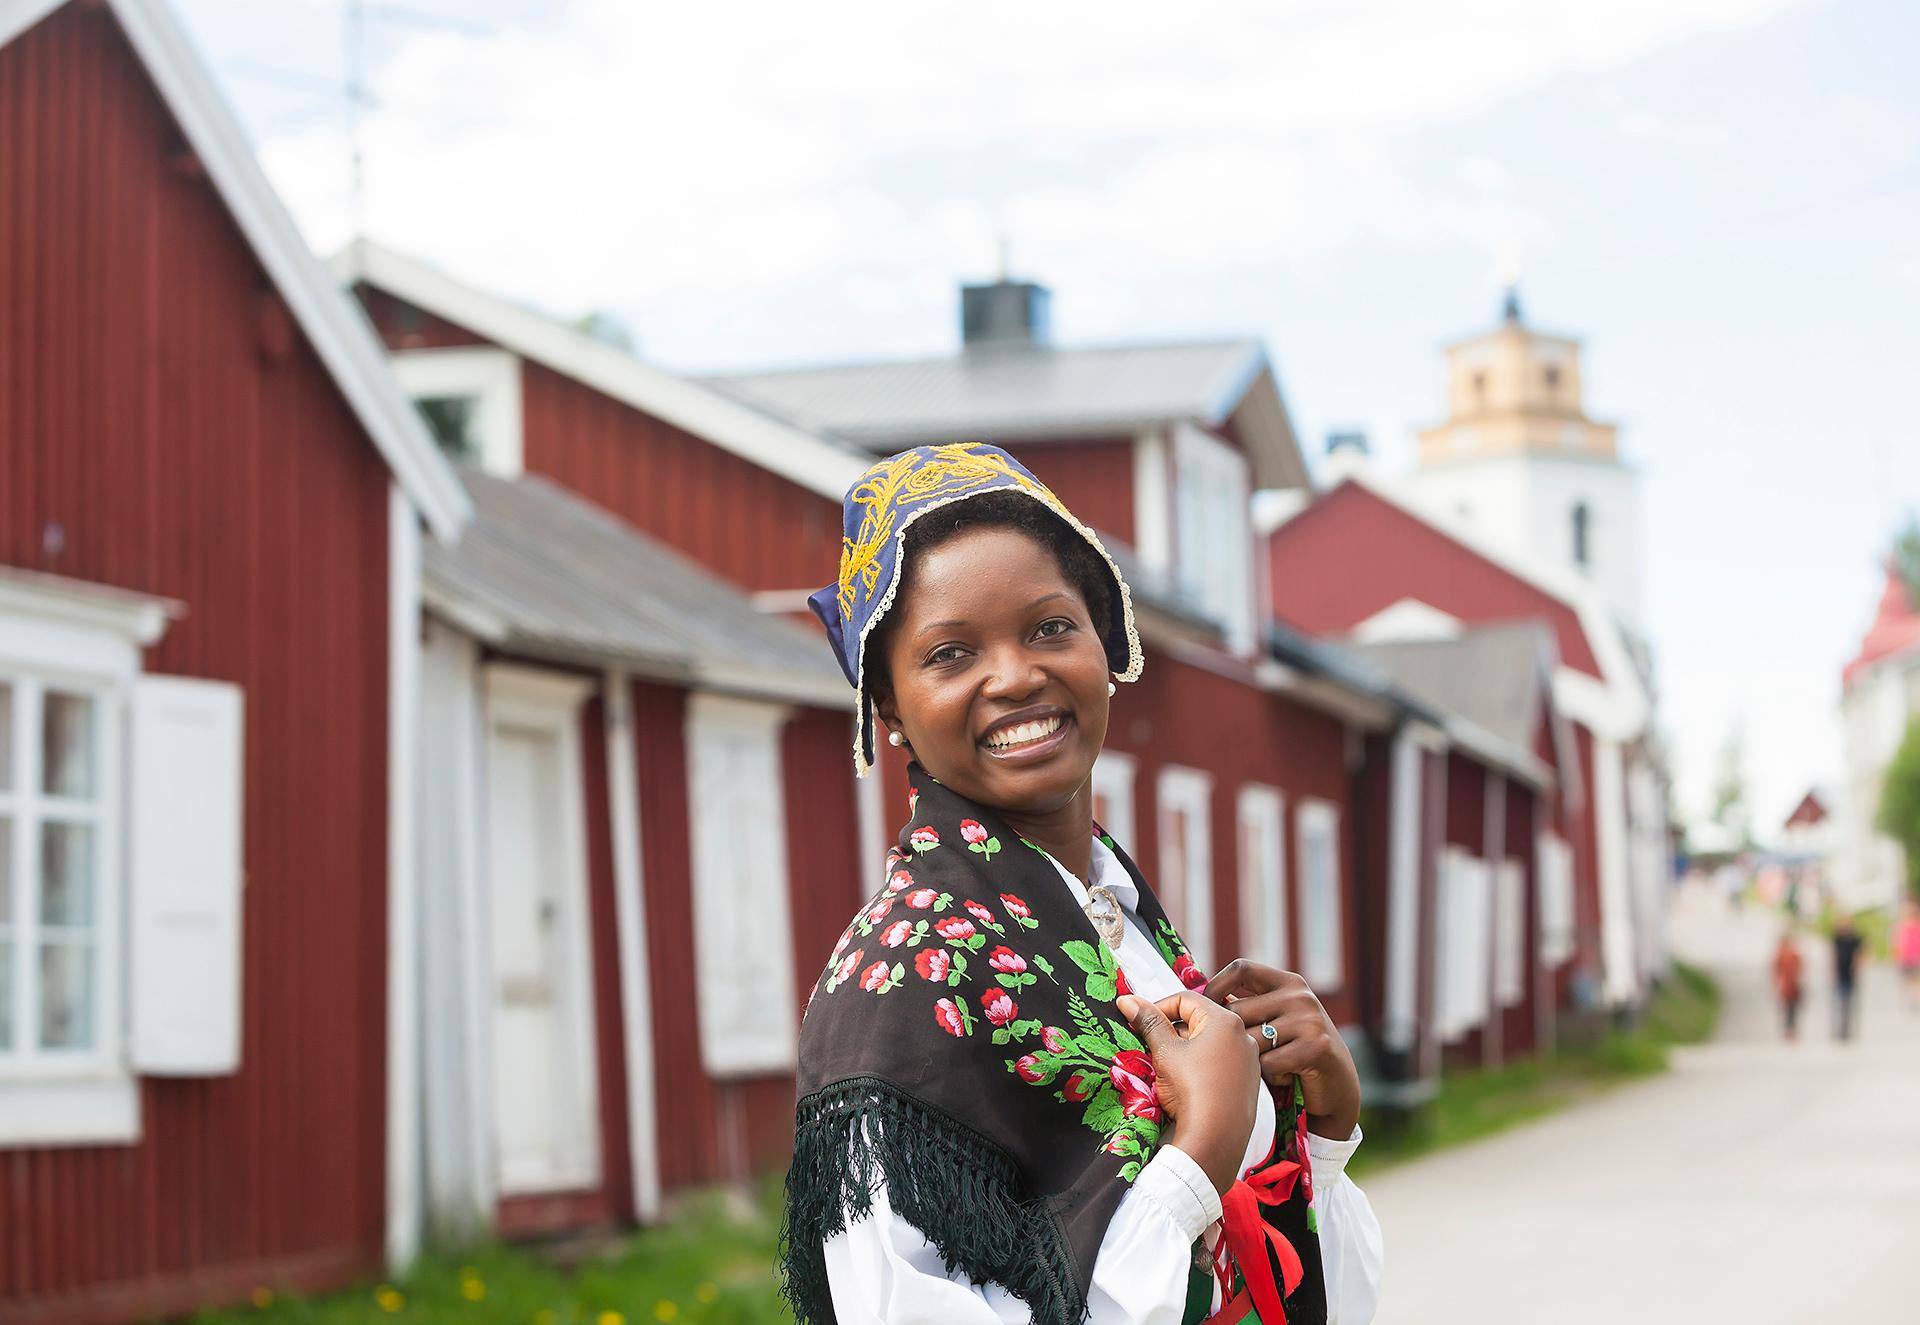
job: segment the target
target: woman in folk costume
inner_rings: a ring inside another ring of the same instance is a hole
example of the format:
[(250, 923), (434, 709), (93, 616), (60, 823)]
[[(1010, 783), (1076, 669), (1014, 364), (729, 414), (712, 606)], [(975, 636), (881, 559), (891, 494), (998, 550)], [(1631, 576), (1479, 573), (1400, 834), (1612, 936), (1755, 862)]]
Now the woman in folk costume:
[(917, 447), (877, 463), (848, 491), (840, 579), (812, 599), (858, 696), (856, 771), (870, 771), (875, 733), (910, 752), (911, 818), (886, 862), (886, 882), (843, 933), (812, 994), (801, 1032), (795, 1157), (787, 1181), (784, 1290), (800, 1322), (966, 1325), (1222, 1322), (1362, 1325), (1372, 1317), (1381, 1265), (1380, 1232), (1364, 1196), (1342, 1173), (1360, 1139), (1358, 1082), (1350, 1056), (1318, 1001), (1297, 976), (1241, 960), (1206, 979), (1130, 858), (1093, 820), (1090, 780), (1117, 681), (1134, 681), (1143, 664), (1127, 585), (1095, 535), (1009, 454), (986, 444)]

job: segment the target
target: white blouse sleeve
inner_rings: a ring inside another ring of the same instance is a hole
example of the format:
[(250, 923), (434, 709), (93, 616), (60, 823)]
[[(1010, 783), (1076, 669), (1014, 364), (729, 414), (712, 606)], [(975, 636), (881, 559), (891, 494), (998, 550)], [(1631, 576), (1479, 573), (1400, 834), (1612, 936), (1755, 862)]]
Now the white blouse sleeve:
[(1328, 1325), (1368, 1325), (1375, 1315), (1384, 1265), (1384, 1249), (1381, 1228), (1365, 1194), (1345, 1173), (1345, 1165), (1363, 1138), (1358, 1125), (1346, 1141), (1335, 1141), (1309, 1133), (1309, 1145), (1328, 1312)]
[[(1089, 1325), (1181, 1325), (1188, 1291), (1194, 1240), (1220, 1216), (1220, 1198), (1196, 1162), (1173, 1146), (1162, 1147), (1142, 1170), (1117, 1208), (1098, 1251), (1089, 1292)], [(883, 1182), (874, 1190), (871, 1213), (824, 1242), (825, 1261), (835, 1312), (841, 1325), (1023, 1325), (1032, 1318), (1026, 1304), (999, 1285), (972, 1283), (962, 1271), (948, 1271), (938, 1251), (920, 1231), (892, 1211)]]

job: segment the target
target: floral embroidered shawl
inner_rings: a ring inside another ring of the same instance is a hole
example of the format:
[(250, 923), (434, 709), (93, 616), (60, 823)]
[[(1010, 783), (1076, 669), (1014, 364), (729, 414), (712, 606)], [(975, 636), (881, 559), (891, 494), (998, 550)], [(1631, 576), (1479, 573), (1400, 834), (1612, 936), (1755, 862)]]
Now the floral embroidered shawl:
[[(785, 1293), (801, 1325), (835, 1321), (824, 1264), (823, 1241), (870, 1212), (873, 1186), (883, 1178), (892, 1208), (927, 1236), (951, 1268), (1007, 1288), (1030, 1306), (1036, 1323), (1066, 1325), (1084, 1320), (1094, 1259), (1118, 1203), (1159, 1143), (1162, 1122), (1151, 1059), (1115, 1006), (1125, 976), (1044, 853), (913, 765), (912, 819), (888, 860), (888, 880), (843, 933), (810, 998), (800, 1037), (797, 1122), (782, 1249)], [(1274, 1153), (1289, 1176), (1284, 1199), (1246, 1208), (1285, 1242), (1276, 1259), (1287, 1269), (1286, 1316), (1291, 1325), (1320, 1325), (1326, 1312), (1298, 1090), (1280, 1102)], [(1118, 846), (1103, 837), (1140, 888), (1139, 916), (1185, 984), (1205, 984), (1148, 885)]]

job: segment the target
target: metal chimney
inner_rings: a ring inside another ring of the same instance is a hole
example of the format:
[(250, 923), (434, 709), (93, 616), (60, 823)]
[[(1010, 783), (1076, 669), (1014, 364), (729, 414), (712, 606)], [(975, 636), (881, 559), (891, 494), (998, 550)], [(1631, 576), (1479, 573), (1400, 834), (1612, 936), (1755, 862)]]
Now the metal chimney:
[(1036, 283), (1002, 279), (990, 284), (962, 286), (961, 315), (963, 345), (968, 348), (993, 347), (1045, 346), (1050, 338), (1050, 290)]

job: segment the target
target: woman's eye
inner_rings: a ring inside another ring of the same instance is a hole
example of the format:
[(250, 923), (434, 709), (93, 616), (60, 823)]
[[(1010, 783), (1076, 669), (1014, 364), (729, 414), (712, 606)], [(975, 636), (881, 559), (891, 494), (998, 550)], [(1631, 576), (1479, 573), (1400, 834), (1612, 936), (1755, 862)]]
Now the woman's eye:
[(1041, 624), (1036, 631), (1036, 635), (1043, 638), (1053, 637), (1067, 632), (1073, 629), (1073, 623), (1065, 618), (1051, 618)]
[(926, 657), (925, 661), (926, 665), (942, 665), (957, 661), (964, 655), (964, 651), (958, 646), (948, 645), (935, 650)]

